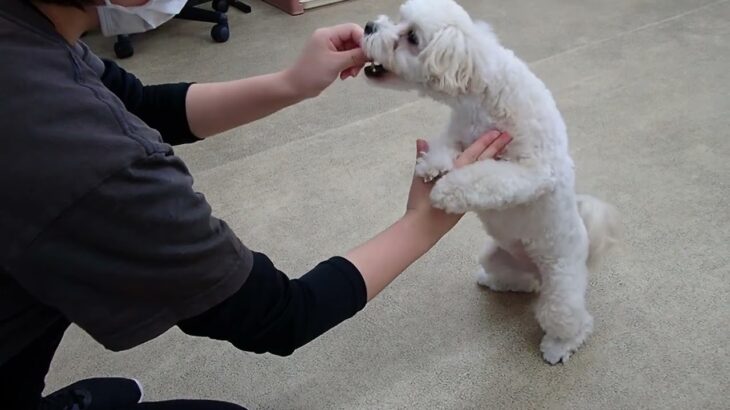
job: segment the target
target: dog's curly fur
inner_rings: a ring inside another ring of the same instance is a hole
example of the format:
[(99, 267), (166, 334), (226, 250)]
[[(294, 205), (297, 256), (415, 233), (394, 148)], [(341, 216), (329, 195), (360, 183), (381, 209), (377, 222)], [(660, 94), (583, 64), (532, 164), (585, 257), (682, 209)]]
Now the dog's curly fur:
[[(586, 308), (587, 270), (616, 242), (618, 225), (617, 214), (612, 206), (594, 197), (575, 194), (574, 163), (569, 154), (566, 127), (550, 91), (513, 52), (503, 47), (487, 23), (472, 20), (466, 11), (452, 0), (408, 0), (400, 8), (401, 20), (395, 23), (383, 15), (374, 21), (362, 41), (362, 47), (368, 57), (385, 68), (365, 70), (371, 81), (379, 86), (418, 91), (453, 108), (450, 123), (441, 136), (429, 141), (429, 151), (418, 161), (416, 173), (426, 178), (442, 175), (436, 182), (431, 194), (433, 205), (451, 213), (476, 212), (492, 239), (480, 261), (481, 267), (477, 274), (478, 283), (495, 291), (540, 292), (536, 307), (536, 317), (545, 333), (540, 346), (544, 359), (551, 364), (565, 362), (592, 332), (593, 320)], [(499, 160), (487, 160), (453, 170), (453, 161), (461, 151), (490, 129), (506, 130), (514, 139)]]

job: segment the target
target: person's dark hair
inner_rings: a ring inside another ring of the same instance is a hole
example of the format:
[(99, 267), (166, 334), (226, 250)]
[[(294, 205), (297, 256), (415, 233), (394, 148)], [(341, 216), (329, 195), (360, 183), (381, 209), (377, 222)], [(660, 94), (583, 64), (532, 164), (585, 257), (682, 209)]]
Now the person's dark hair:
[[(93, 0), (36, 0), (37, 2), (42, 3), (56, 4), (58, 5), (75, 7), (83, 9), (86, 6), (95, 5), (97, 1)], [(29, 1), (31, 0), (26, 0)]]

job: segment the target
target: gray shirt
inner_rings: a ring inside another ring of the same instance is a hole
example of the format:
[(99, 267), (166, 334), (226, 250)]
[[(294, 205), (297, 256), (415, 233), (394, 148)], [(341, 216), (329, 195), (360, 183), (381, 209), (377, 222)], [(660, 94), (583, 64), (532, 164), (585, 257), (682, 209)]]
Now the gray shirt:
[(0, 1), (0, 211), (0, 365), (61, 320), (74, 322), (110, 350), (127, 349), (159, 335), (183, 319), (200, 314), (229, 297), (241, 287), (251, 271), (252, 254), (221, 220), (214, 217), (204, 197), (194, 190), (192, 176), (160, 133), (126, 109), (124, 103), (100, 81), (105, 65), (81, 44), (71, 46), (56, 34), (52, 24), (30, 6), (16, 0)]

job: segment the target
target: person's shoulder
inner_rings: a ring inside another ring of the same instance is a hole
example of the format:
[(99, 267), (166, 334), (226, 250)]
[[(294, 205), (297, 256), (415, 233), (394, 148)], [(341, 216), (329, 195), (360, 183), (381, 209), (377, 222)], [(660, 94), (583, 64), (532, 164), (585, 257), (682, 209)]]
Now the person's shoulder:
[(0, 78), (3, 82), (0, 92), (0, 111), (4, 113), (0, 118), (0, 128), (7, 129), (7, 122), (16, 123), (26, 120), (36, 121), (37, 117), (25, 115), (42, 109), (49, 109), (48, 104), (60, 101), (68, 108), (77, 99), (73, 92), (78, 84), (77, 65), (74, 60), (71, 48), (60, 36), (52, 34), (11, 13), (3, 13), (0, 9), (0, 56)]
[(0, 114), (0, 184), (11, 194), (0, 206), (0, 223), (3, 227), (0, 242), (0, 262), (15, 247), (32, 239), (46, 225), (85, 195), (109, 179), (151, 156), (173, 155), (171, 147), (163, 143), (159, 134), (126, 110), (122, 102), (103, 85), (96, 69), (88, 63), (86, 54), (53, 34), (26, 23), (32, 16), (16, 21), (11, 19), (24, 11), (17, 11), (13, 14), (0, 14)]
[[(128, 115), (125, 108), (104, 86), (91, 68), (75, 55), (67, 44), (54, 44), (42, 38), (37, 41), (31, 41), (10, 45), (4, 40), (0, 42), (0, 52), (3, 56), (0, 66), (0, 78), (3, 82), (0, 92), (0, 130), (0, 141), (3, 145), (13, 147), (30, 155), (50, 154), (47, 147), (51, 147), (54, 154), (64, 153), (70, 156), (79, 155), (87, 158), (111, 156), (118, 158), (126, 153), (139, 154), (149, 154), (161, 149), (155, 132)], [(113, 162), (101, 161), (100, 166), (113, 166)]]
[[(94, 55), (84, 44), (73, 46), (45, 32), (26, 27), (19, 23), (18, 28), (9, 36), (0, 35), (0, 78), (3, 82), (0, 92), (0, 129), (4, 130), (0, 137), (3, 144), (40, 147), (50, 143), (55, 144), (66, 142), (83, 145), (86, 149), (73, 153), (87, 157), (91, 156), (93, 147), (100, 148), (97, 156), (112, 155), (118, 159), (124, 152), (146, 155), (170, 149), (162, 141), (158, 133), (135, 117), (129, 114), (121, 101), (105, 87), (100, 78), (103, 67), (94, 66)], [(101, 165), (110, 166), (114, 164), (102, 161)]]
[(28, 16), (31, 12), (27, 10), (18, 10), (18, 5), (9, 4), (4, 7), (0, 7), (0, 48), (3, 58), (0, 62), (0, 70), (4, 71), (15, 66), (35, 63), (40, 64), (41, 60), (46, 64), (53, 59), (69, 61), (69, 57), (64, 40), (58, 35), (51, 32), (44, 26), (37, 26), (32, 23), (40, 18), (34, 15)]
[[(71, 46), (58, 36), (34, 26), (30, 26), (22, 19), (17, 22), (5, 19), (0, 25), (0, 34), (7, 30), (8, 36), (0, 35), (0, 78), (3, 82), (0, 93), (0, 143), (4, 148), (0, 153), (0, 173), (13, 176), (19, 183), (24, 179), (52, 181), (55, 186), (78, 187), (85, 180), (90, 186), (100, 182), (96, 179), (122, 169), (140, 158), (162, 152), (172, 152), (171, 147), (163, 143), (159, 133), (128, 112), (121, 101), (103, 85), (98, 68), (89, 64), (90, 49), (81, 45)], [(32, 167), (31, 164), (43, 164), (43, 167)]]

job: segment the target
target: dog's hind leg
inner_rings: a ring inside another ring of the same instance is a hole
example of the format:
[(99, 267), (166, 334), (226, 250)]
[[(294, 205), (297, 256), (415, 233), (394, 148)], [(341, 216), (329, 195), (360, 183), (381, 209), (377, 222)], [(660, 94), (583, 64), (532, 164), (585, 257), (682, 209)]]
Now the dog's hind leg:
[(540, 286), (539, 278), (535, 267), (530, 263), (520, 262), (513, 257), (505, 250), (490, 243), (480, 259), (480, 268), (476, 273), (476, 279), (478, 284), (498, 292), (534, 292), (538, 290)]
[(551, 364), (556, 364), (561, 361), (565, 363), (573, 352), (581, 346), (592, 331), (593, 325), (593, 319), (586, 309), (585, 304), (585, 297), (587, 282), (587, 269), (584, 263), (575, 261), (567, 263), (563, 261), (547, 266), (540, 266), (541, 277), (542, 281), (540, 293), (536, 308), (536, 317), (545, 333), (540, 346), (544, 359)]

